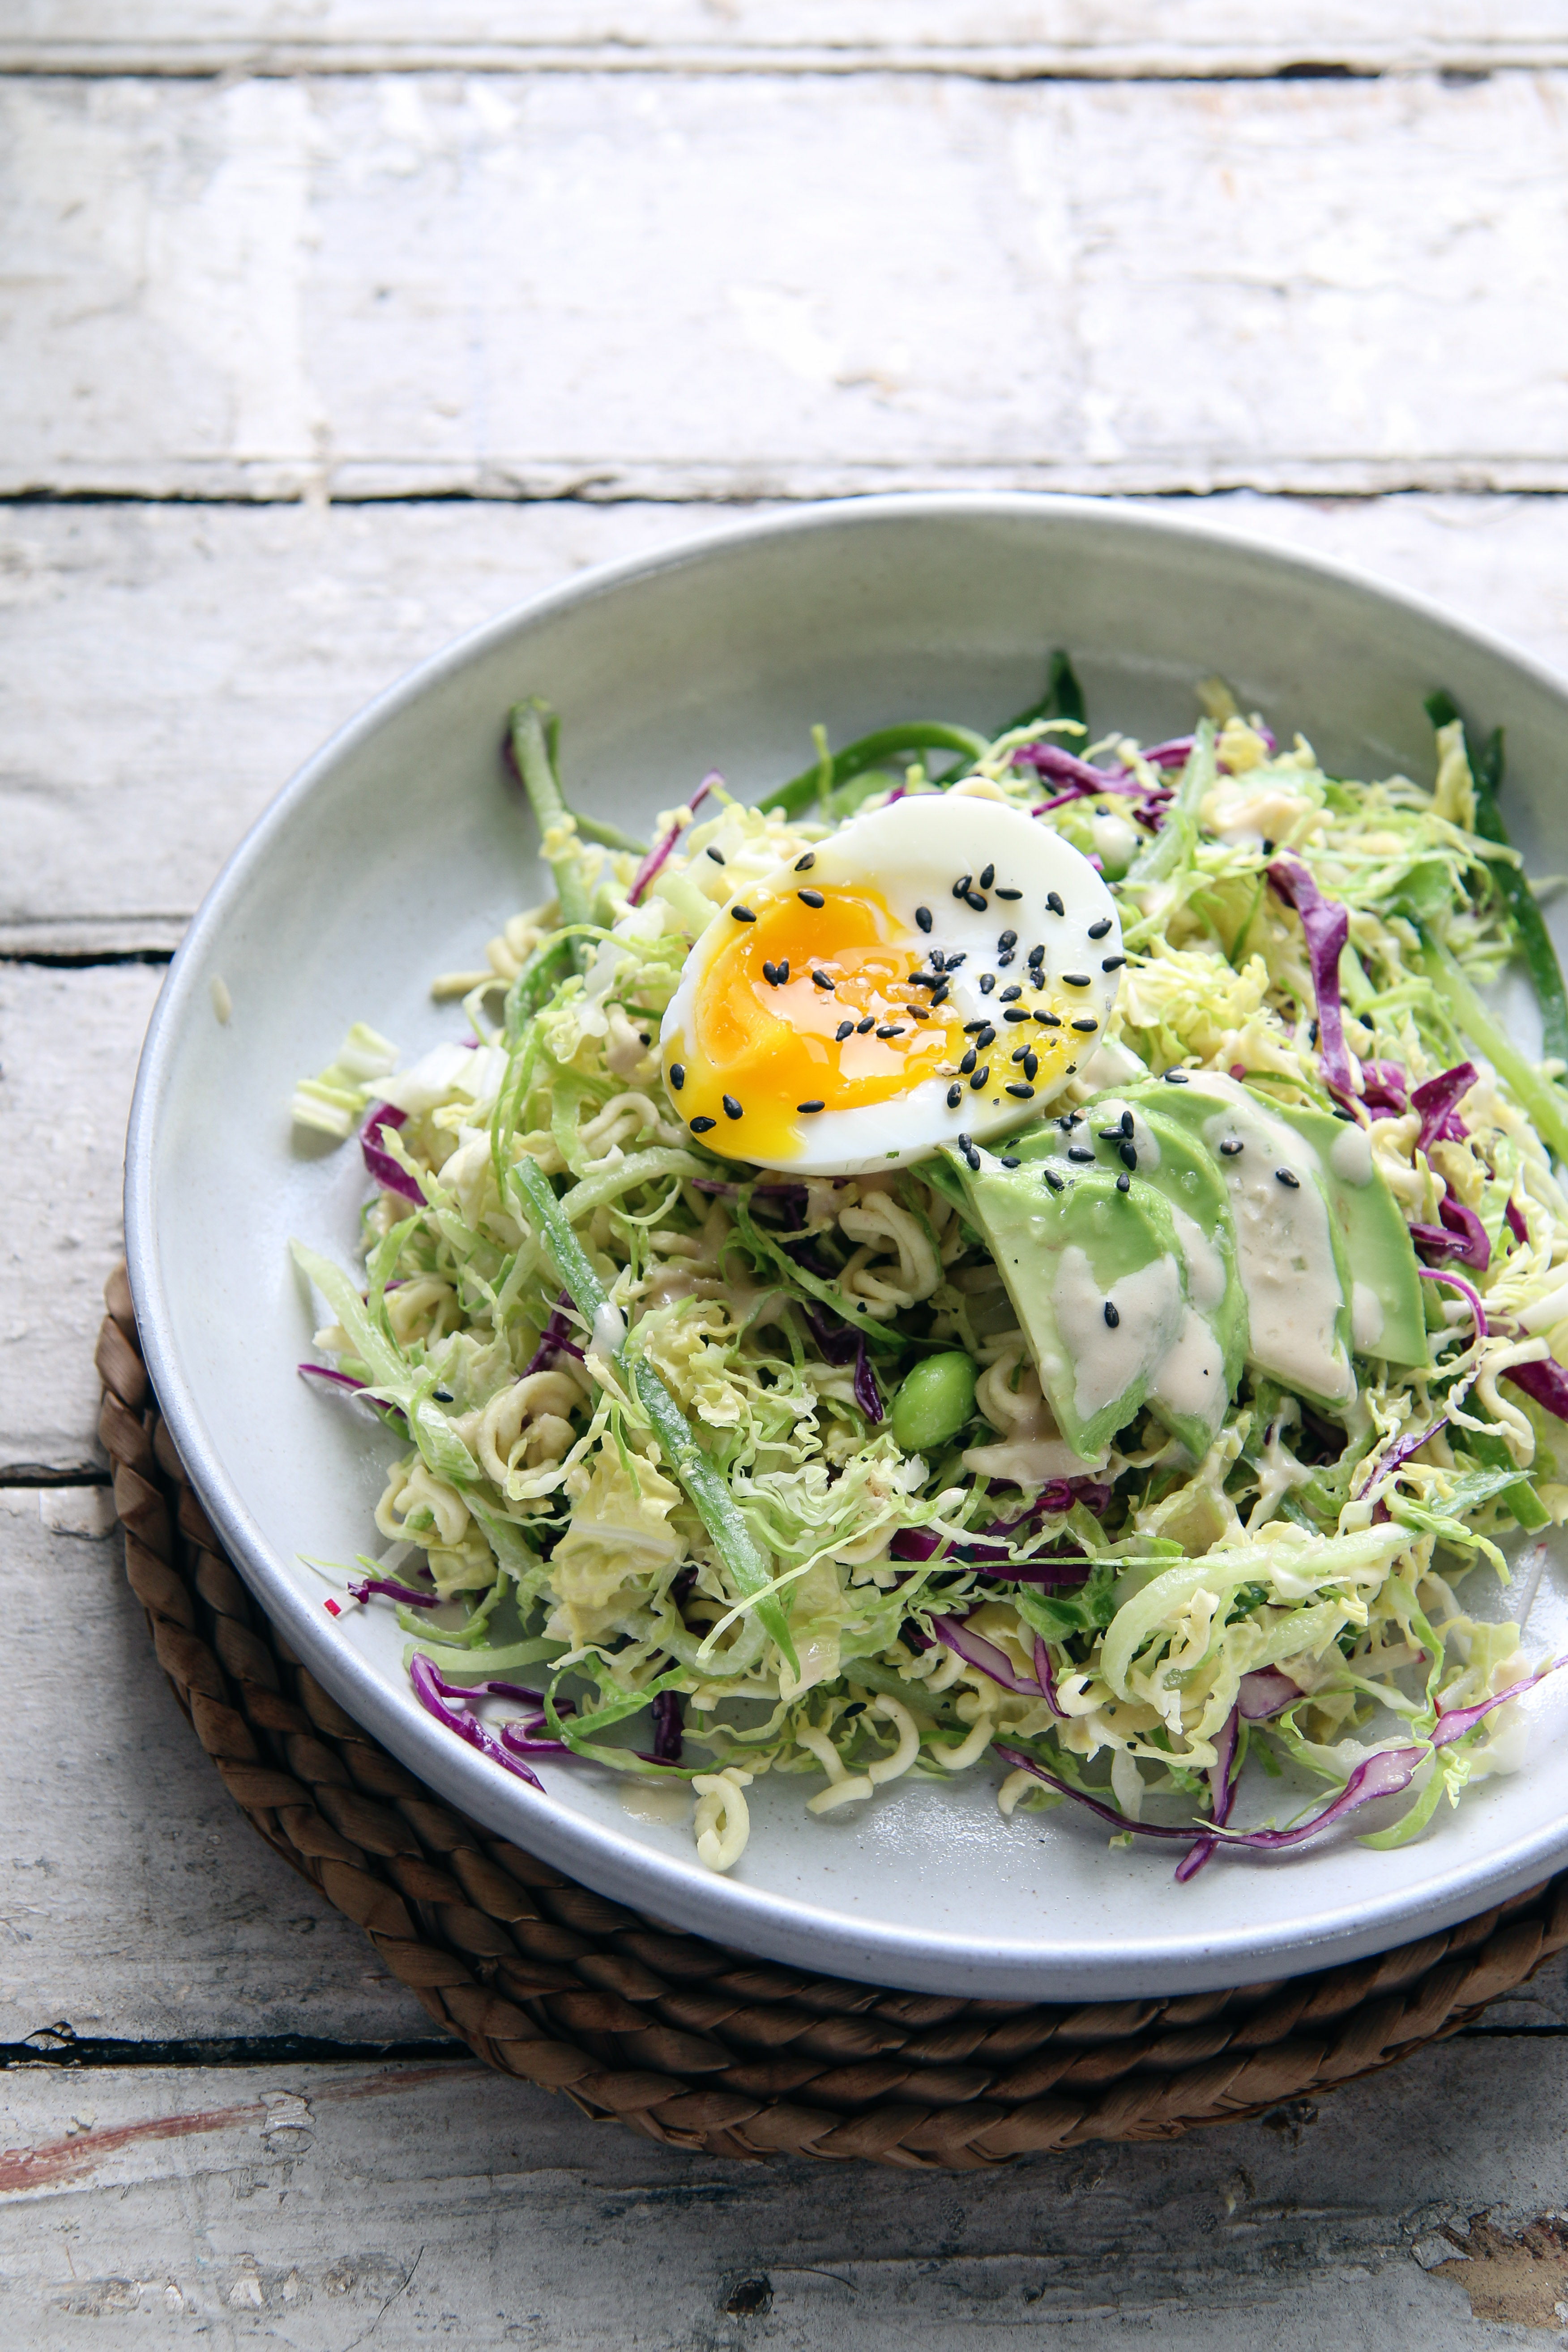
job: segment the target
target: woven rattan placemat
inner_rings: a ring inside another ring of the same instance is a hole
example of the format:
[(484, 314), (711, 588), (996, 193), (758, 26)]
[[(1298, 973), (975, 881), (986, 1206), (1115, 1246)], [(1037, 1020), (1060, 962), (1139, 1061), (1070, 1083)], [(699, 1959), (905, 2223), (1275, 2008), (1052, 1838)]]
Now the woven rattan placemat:
[(1568, 1873), (1468, 1922), (1353, 1966), (1226, 1992), (1072, 2007), (891, 1992), (762, 1962), (650, 1921), (584, 1888), (443, 1804), (337, 1706), (258, 1610), (219, 1547), (159, 1415), (140, 1351), (124, 1269), (111, 1276), (96, 1361), (105, 1388), (100, 1432), (110, 1459), (128, 1573), (173, 1690), (232, 1796), (263, 1837), (366, 1934), (391, 1972), (489, 2067), (566, 2094), (591, 2117), (616, 2117), (657, 2140), (712, 2154), (754, 2158), (777, 2151), (916, 2168), (974, 2168), (1095, 2140), (1150, 2140), (1305, 2101), (1456, 2032), (1568, 1943)]

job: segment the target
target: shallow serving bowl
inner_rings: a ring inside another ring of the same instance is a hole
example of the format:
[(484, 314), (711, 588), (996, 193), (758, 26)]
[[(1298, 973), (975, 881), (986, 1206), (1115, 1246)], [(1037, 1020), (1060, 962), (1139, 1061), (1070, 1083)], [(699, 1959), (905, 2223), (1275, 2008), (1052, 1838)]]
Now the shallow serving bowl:
[[(419, 1710), (390, 1609), (327, 1616), (324, 1583), (300, 1556), (346, 1562), (374, 1543), (370, 1514), (395, 1441), (294, 1373), (310, 1349), (312, 1309), (287, 1248), (298, 1235), (347, 1260), (366, 1182), (357, 1150), (301, 1148), (288, 1118), (292, 1080), (327, 1063), (353, 1019), (366, 1018), (412, 1057), (460, 1024), (427, 996), (433, 973), (473, 966), (507, 915), (543, 895), (533, 840), (499, 758), (507, 706), (538, 691), (561, 711), (565, 787), (578, 807), (642, 834), (713, 767), (747, 795), (806, 764), (814, 721), (839, 742), (897, 718), (942, 716), (990, 729), (1039, 691), (1047, 648), (1070, 647), (1096, 723), (1158, 739), (1192, 723), (1194, 680), (1217, 670), (1285, 736), (1300, 728), (1334, 773), (1430, 775), (1432, 750), (1421, 697), (1443, 684), (1480, 724), (1508, 727), (1508, 813), (1528, 860), (1562, 835), (1568, 690), (1539, 667), (1419, 604), (1338, 570), (1133, 509), (1040, 497), (934, 497), (855, 501), (724, 530), (673, 553), (593, 572), (475, 632), (383, 697), (307, 764), (252, 831), (215, 884), (173, 966), (146, 1043), (129, 1132), (126, 1208), (131, 1277), (148, 1362), (173, 1434), (216, 1528), (261, 1604), (328, 1689), (411, 1769), (476, 1818), (614, 1898), (756, 1954), (864, 1979), (973, 1996), (1075, 1999), (1220, 1988), (1357, 1958), (1478, 1912), (1568, 1861), (1568, 1693), (1552, 1682), (1521, 1703), (1521, 1771), (1483, 1786), (1407, 1849), (1376, 1853), (1350, 1842), (1213, 1865), (1185, 1890), (1173, 1885), (1170, 1848), (1116, 1849), (1079, 1808), (1001, 1820), (988, 1770), (947, 1786), (900, 1784), (852, 1820), (805, 1813), (813, 1781), (776, 1778), (753, 1785), (752, 1842), (729, 1879), (704, 1870), (684, 1822), (646, 1818), (596, 1767), (545, 1765), (543, 1799), (484, 1760)], [(1530, 1620), (1528, 1648), (1568, 1649), (1568, 1582), (1552, 1564)], [(1305, 1794), (1269, 1782), (1249, 1801), (1291, 1813)], [(226, 1024), (215, 1015), (215, 982), (233, 1003)]]

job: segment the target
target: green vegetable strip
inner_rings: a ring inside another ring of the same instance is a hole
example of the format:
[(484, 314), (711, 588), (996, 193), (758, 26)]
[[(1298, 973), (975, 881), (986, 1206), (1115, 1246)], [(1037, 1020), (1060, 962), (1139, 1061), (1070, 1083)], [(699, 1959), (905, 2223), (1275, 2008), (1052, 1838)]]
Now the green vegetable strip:
[[(645, 1360), (630, 1357), (623, 1341), (615, 1360), (635, 1388), (665, 1456), (705, 1526), (739, 1594), (752, 1601), (771, 1583), (771, 1571), (727, 1486), (700, 1449), (688, 1422), (661, 1380)], [(512, 1167), (509, 1180), (535, 1222), (579, 1314), (591, 1326), (608, 1297), (549, 1184), (534, 1162), (525, 1159)], [(756, 1615), (795, 1672), (799, 1668), (787, 1621), (776, 1597), (757, 1601)]]
[[(968, 729), (936, 721), (915, 721), (880, 730), (851, 743), (835, 756), (831, 764), (831, 784), (834, 791), (864, 772), (902, 754), (935, 749), (958, 752), (973, 765), (989, 748), (988, 739)], [(817, 802), (824, 780), (822, 761), (815, 760), (811, 766), (757, 802), (759, 808), (792, 816), (808, 814)]]
[(553, 995), (572, 963), (571, 941), (556, 938), (537, 948), (527, 960), (507, 991), (504, 1005), (503, 1032), (508, 1047), (516, 1050), (534, 1016)]
[(908, 1342), (858, 1309), (839, 1286), (801, 1266), (757, 1226), (750, 1213), (748, 1198), (742, 1192), (734, 1203), (737, 1226), (747, 1244), (779, 1269), (797, 1294), (814, 1298), (838, 1315), (849, 1328), (862, 1334), (870, 1345), (895, 1351), (902, 1349)]
[[(551, 708), (535, 696), (515, 705), (509, 716), (510, 740), (517, 770), (526, 790), (542, 836), (569, 815), (554, 767), (553, 740), (558, 723)], [(593, 919), (590, 896), (576, 857), (570, 850), (550, 862), (556, 884), (562, 926), (587, 925)], [(582, 941), (574, 941), (569, 952), (580, 970), (584, 960)]]
[(1424, 969), (1444, 1000), (1445, 1009), (1504, 1077), (1556, 1157), (1568, 1160), (1568, 1098), (1520, 1051), (1487, 1011), (1452, 953), (1423, 929)]
[(1050, 655), (1047, 690), (1042, 698), (1007, 722), (1001, 731), (1005, 734), (1050, 718), (1068, 719), (1082, 726), (1088, 722), (1085, 698), (1068, 653), (1058, 648)]
[(1215, 730), (1212, 720), (1206, 719), (1198, 723), (1193, 749), (1160, 833), (1140, 853), (1124, 878), (1128, 888), (1165, 879), (1189, 863), (1197, 841), (1202, 802), (1216, 782)]
[(641, 857), (647, 855), (648, 845), (627, 834), (613, 824), (580, 814), (577, 818), (577, 831), (584, 840), (615, 850), (627, 853)]
[[(1541, 1006), (1544, 1054), (1568, 1062), (1568, 992), (1558, 955), (1528, 877), (1518, 864), (1498, 861), (1488, 869), (1513, 919), (1521, 951)], [(1467, 728), (1466, 745), (1476, 796), (1476, 834), (1499, 845), (1512, 847), (1498, 801), (1504, 772), (1504, 733), (1500, 728), (1494, 730), (1479, 752), (1472, 751)], [(1449, 696), (1439, 691), (1426, 698), (1426, 709), (1435, 729), (1451, 724), (1462, 716)]]
[(435, 1373), (414, 1374), (400, 1352), (372, 1317), (349, 1275), (297, 1240), (290, 1244), (295, 1260), (327, 1301), (350, 1340), (353, 1354), (363, 1363), (377, 1393), (404, 1411), (420, 1453), (434, 1473), (456, 1485), (477, 1483), (481, 1475), (478, 1464), (428, 1394), (435, 1384)]

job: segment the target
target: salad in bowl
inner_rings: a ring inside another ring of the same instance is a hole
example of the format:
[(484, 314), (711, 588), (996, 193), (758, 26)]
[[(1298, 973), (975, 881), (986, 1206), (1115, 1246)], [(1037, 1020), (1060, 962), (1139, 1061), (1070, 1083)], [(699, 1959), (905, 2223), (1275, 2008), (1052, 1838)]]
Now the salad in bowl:
[[(371, 1185), (354, 1263), (294, 1245), (326, 1313), (306, 1375), (367, 1405), (400, 1441), (374, 1515), (381, 1548), (325, 1571), (328, 1612), (395, 1610), (420, 1705), (510, 1774), (579, 1765), (690, 1788), (697, 1852), (717, 1872), (740, 1859), (758, 1775), (796, 1775), (809, 1812), (897, 1803), (899, 1780), (989, 1773), (1004, 1815), (1074, 1803), (1124, 1839), (1170, 1842), (1183, 1880), (1218, 1860), (1296, 1847), (1352, 1817), (1371, 1843), (1402, 1843), (1513, 1756), (1513, 1701), (1558, 1664), (1527, 1650), (1532, 1537), (1568, 1516), (1568, 1003), (1544, 924), (1499, 813), (1503, 753), (1436, 696), (1431, 774), (1347, 781), (1207, 682), (1194, 730), (1152, 744), (1089, 730), (1070, 662), (1056, 656), (1047, 698), (993, 739), (938, 721), (885, 728), (745, 805), (712, 775), (642, 845), (563, 804), (549, 709), (518, 705), (506, 742), (539, 823), (555, 895), (508, 924), (478, 968), (437, 978), (468, 1027), (409, 1066), (367, 1024), (294, 1097), (296, 1120), (361, 1147)], [(1489, 985), (1521, 955), (1537, 985), (1548, 1060), (1530, 1059), (1489, 1009)], [(1294, 1818), (1237, 1825), (1237, 1788), (1262, 1790), (1286, 1761), (1321, 1790)], [(1524, 1591), (1509, 1617), (1484, 1614), (1473, 1591), (1507, 1580), (1524, 1536)]]

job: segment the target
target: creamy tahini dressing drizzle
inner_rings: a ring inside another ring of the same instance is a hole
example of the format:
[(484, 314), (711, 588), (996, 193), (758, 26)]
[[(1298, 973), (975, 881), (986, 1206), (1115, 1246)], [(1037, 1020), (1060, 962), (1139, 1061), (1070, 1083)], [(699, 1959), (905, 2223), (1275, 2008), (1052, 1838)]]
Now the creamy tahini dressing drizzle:
[(1205, 1421), (1212, 1430), (1217, 1430), (1228, 1402), (1222, 1352), (1210, 1326), (1201, 1314), (1188, 1307), (1179, 1335), (1160, 1365), (1152, 1395), (1174, 1412)]
[[(1226, 1183), (1237, 1233), (1239, 1268), (1248, 1304), (1251, 1355), (1262, 1368), (1336, 1402), (1354, 1395), (1354, 1375), (1339, 1339), (1336, 1322), (1344, 1301), (1332, 1245), (1327, 1202), (1317, 1182), (1317, 1154), (1294, 1132), (1267, 1117), (1238, 1088), (1223, 1088), (1224, 1108), (1204, 1125), (1204, 1138)], [(1295, 1188), (1279, 1182), (1276, 1171), (1283, 1167), (1298, 1177)], [(1222, 1143), (1240, 1140), (1240, 1153), (1225, 1154)], [(1204, 1087), (1205, 1093), (1223, 1094), (1218, 1085)]]
[(1370, 1134), (1359, 1126), (1347, 1124), (1330, 1150), (1329, 1160), (1331, 1171), (1343, 1181), (1360, 1187), (1370, 1184), (1374, 1172)]
[[(1075, 1410), (1085, 1422), (1157, 1369), (1181, 1335), (1185, 1307), (1179, 1268), (1173, 1259), (1164, 1255), (1120, 1278), (1107, 1293), (1097, 1282), (1085, 1252), (1075, 1244), (1062, 1252), (1053, 1291), (1053, 1312), (1073, 1358)], [(1117, 1311), (1119, 1320), (1113, 1328), (1105, 1319), (1104, 1307), (1108, 1297)]]
[(1384, 1328), (1384, 1310), (1378, 1293), (1365, 1283), (1357, 1280), (1353, 1283), (1352, 1299), (1352, 1332), (1353, 1343), (1359, 1352), (1374, 1352)]
[(1194, 1306), (1205, 1314), (1216, 1309), (1226, 1297), (1226, 1267), (1220, 1249), (1190, 1215), (1173, 1201), (1167, 1202), (1185, 1261), (1190, 1296)]

